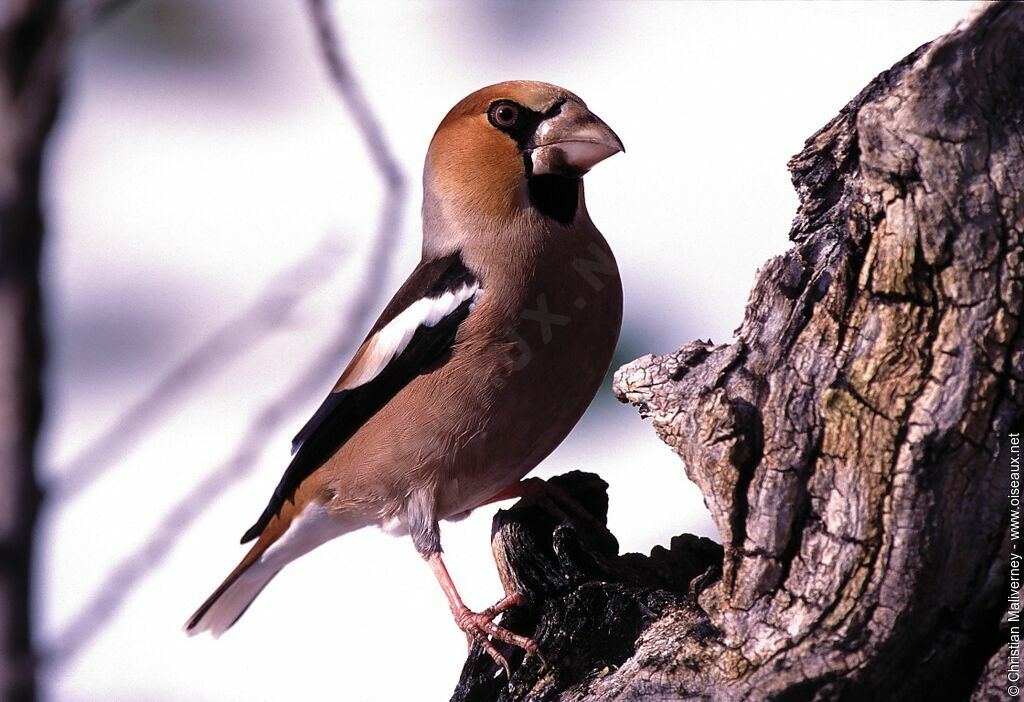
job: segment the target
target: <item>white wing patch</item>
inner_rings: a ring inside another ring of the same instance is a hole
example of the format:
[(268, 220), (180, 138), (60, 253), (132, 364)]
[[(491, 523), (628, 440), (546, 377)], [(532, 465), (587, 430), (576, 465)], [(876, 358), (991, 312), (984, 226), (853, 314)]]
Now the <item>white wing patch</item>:
[(384, 368), (407, 348), (417, 330), (421, 327), (433, 327), (467, 301), (471, 299), (470, 310), (475, 306), (481, 288), (474, 281), (454, 290), (448, 291), (435, 298), (421, 298), (405, 309), (367, 341), (363, 356), (341, 389), (353, 389), (369, 382), (379, 375)]

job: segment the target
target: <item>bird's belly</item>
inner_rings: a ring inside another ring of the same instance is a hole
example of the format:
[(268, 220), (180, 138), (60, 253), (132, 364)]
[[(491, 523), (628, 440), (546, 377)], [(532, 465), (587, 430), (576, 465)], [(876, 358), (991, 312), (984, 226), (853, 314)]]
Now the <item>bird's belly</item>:
[[(571, 288), (566, 294), (548, 296), (546, 305), (534, 315), (527, 314), (515, 330), (511, 344), (500, 351), (504, 361), (494, 360), (488, 386), (477, 396), (479, 404), (489, 408), (478, 417), (479, 425), (467, 438), (454, 456), (455, 462), (445, 474), (438, 491), (439, 515), (444, 518), (470, 510), (521, 479), (557, 447), (578, 422), (594, 397), (606, 375), (617, 340), (621, 315), (620, 293), (614, 288), (604, 297), (592, 296), (593, 307), (589, 314), (574, 307)], [(555, 316), (544, 324), (543, 314)]]

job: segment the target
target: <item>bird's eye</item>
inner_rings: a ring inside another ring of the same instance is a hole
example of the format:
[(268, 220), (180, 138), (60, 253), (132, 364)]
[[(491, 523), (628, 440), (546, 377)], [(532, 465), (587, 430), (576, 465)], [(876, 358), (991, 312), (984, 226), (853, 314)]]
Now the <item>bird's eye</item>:
[(501, 129), (506, 129), (512, 127), (518, 119), (519, 115), (519, 109), (514, 103), (506, 102), (499, 102), (492, 107), (489, 113), (489, 118), (492, 124)]

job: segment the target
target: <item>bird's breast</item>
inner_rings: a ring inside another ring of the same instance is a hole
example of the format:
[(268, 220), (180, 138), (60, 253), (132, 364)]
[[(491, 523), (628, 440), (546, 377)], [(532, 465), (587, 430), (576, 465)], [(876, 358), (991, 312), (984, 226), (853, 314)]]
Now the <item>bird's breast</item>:
[[(604, 239), (597, 235), (538, 257), (527, 283), (515, 292), (489, 289), (474, 313), (477, 329), (467, 328), (467, 338), (487, 340), (458, 349), (453, 360), (488, 369), (475, 388), (462, 388), (459, 405), (483, 408), (459, 449), (458, 464), (452, 468), (458, 479), (460, 501), (472, 501), (482, 492), (495, 492), (519, 480), (563, 440), (579, 420), (597, 392), (607, 372), (619, 334), (622, 315), (622, 292), (617, 265)], [(457, 512), (466, 508), (466, 504), (451, 504), (446, 511)]]

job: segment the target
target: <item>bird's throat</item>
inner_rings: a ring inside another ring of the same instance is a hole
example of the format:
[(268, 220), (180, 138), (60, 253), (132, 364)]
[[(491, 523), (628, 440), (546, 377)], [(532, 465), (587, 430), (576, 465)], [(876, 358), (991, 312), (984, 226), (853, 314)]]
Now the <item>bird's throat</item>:
[(531, 176), (528, 180), (528, 188), (531, 205), (544, 215), (562, 224), (570, 224), (575, 217), (579, 203), (581, 182), (580, 178), (571, 178), (550, 174)]

